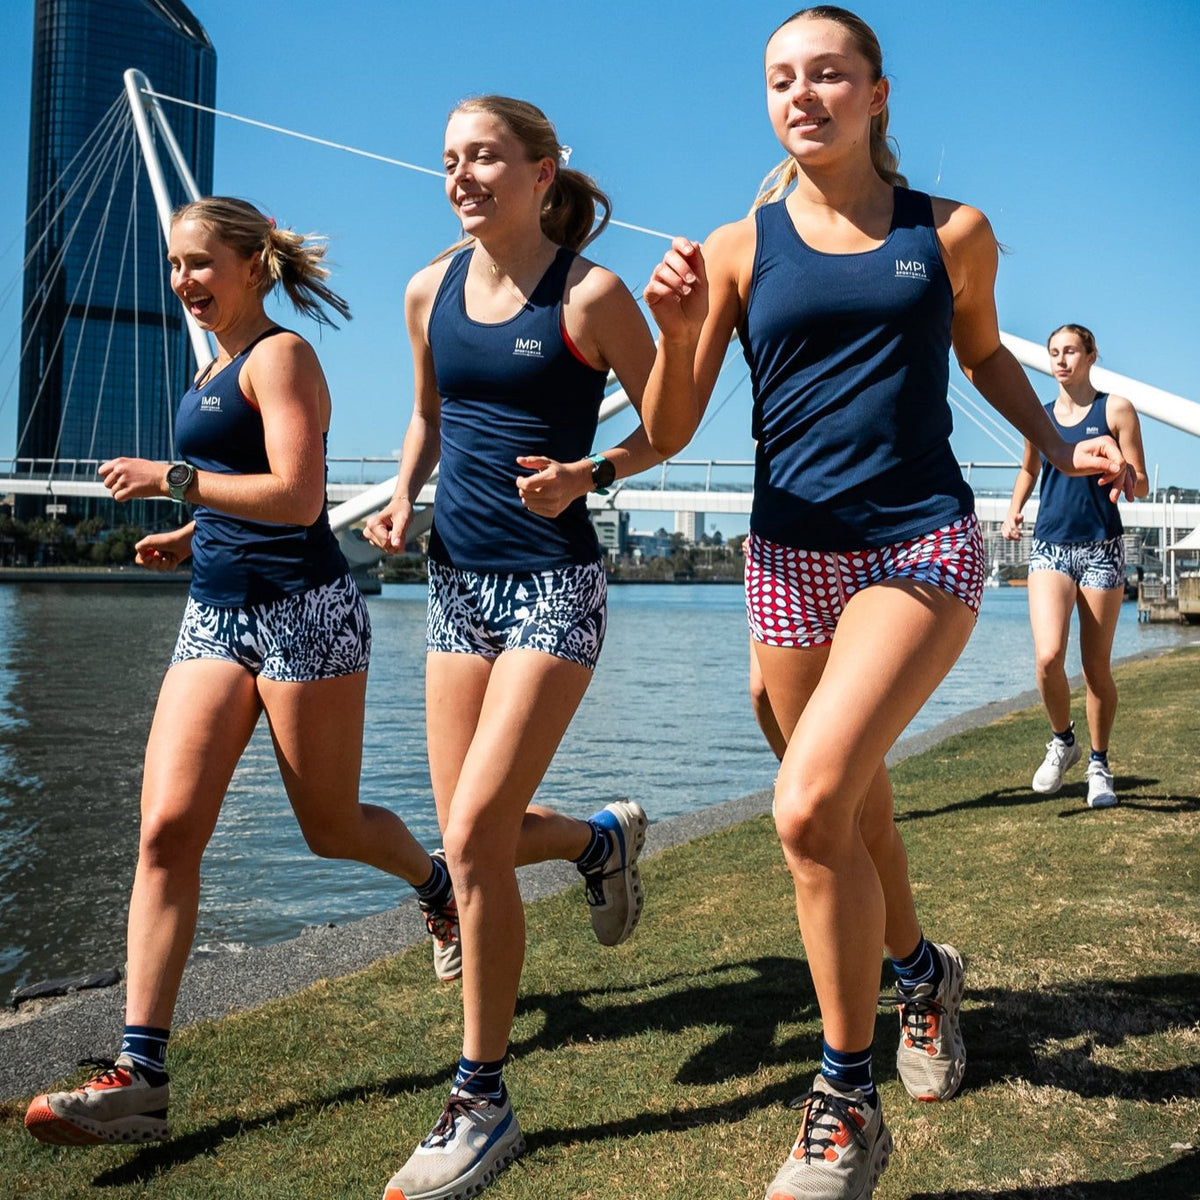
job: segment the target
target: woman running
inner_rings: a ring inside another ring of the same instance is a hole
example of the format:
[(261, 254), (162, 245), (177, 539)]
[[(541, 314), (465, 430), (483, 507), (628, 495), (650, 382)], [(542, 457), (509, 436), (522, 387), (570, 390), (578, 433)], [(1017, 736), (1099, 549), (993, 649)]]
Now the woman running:
[[(1123, 529), (1120, 513), (1092, 480), (1068, 477), (1043, 457), (1028, 439), (1002, 532), (1011, 541), (1022, 537), (1023, 509), (1042, 473), (1040, 500), (1029, 561), (1028, 596), (1035, 651), (1037, 683), (1053, 734), (1031, 783), (1033, 791), (1049, 795), (1060, 790), (1066, 771), (1083, 756), (1070, 715), (1070, 688), (1064, 667), (1072, 610), (1077, 609), (1091, 751), (1086, 771), (1088, 808), (1112, 807), (1118, 803), (1107, 755), (1118, 702), (1117, 688), (1111, 672), (1111, 649), (1125, 589)], [(1126, 469), (1133, 497), (1144, 497), (1149, 491), (1138, 415), (1127, 398), (1097, 391), (1089, 376), (1098, 354), (1093, 333), (1079, 324), (1065, 324), (1052, 333), (1047, 344), (1059, 393), (1045, 408), (1060, 437), (1071, 443), (1101, 434), (1114, 437), (1128, 463)]]
[(413, 884), (430, 914), (440, 921), (452, 899), (445, 864), (431, 860), (398, 817), (386, 809), (358, 803), (365, 691), (371, 637), (368, 612), (327, 520), (325, 448), (332, 402), (317, 356), (306, 340), (275, 325), (263, 308), (266, 296), (280, 284), (299, 311), (329, 325), (326, 307), (348, 318), (346, 303), (325, 285), (324, 246), (284, 229), (243, 200), (212, 197), (185, 205), (174, 214), (169, 240), (172, 289), (196, 321), (214, 336), (219, 351), (180, 401), (175, 428), (180, 461), (172, 464), (123, 457), (103, 463), (98, 471), (116, 501), (165, 495), (194, 506), (194, 519), (178, 531), (145, 537), (137, 546), (137, 562), (153, 570), (172, 570), (190, 556), (193, 578), (179, 637), (159, 695), (145, 756), (139, 853), (128, 918), (126, 1022), (119, 1055), (78, 1089), (36, 1097), (26, 1114), (26, 1128), (41, 1141), (63, 1144), (150, 1141), (168, 1137), (166, 1051), (173, 1010), (195, 930), (200, 890), (200, 865), (235, 767), (263, 711), (267, 716), (283, 783), (308, 845), (316, 855), (366, 862)]
[(766, 1191), (769, 1199), (869, 1197), (892, 1149), (870, 1070), (881, 953), (886, 949), (895, 969), (902, 1031), (896, 1065), (906, 1089), (919, 1100), (948, 1100), (961, 1085), (965, 1063), (958, 1018), (964, 967), (955, 948), (926, 941), (917, 917), (883, 757), (953, 664), (973, 629), (983, 584), (981, 543), (972, 501), (949, 444), (948, 357), (951, 346), (972, 384), (1062, 470), (1125, 477), (1117, 447), (1098, 438), (1069, 447), (1056, 435), (1016, 361), (1000, 344), (993, 294), (998, 245), (985, 218), (974, 208), (907, 190), (886, 136), (888, 87), (877, 37), (860, 17), (823, 5), (794, 14), (770, 36), (765, 57), (768, 114), (787, 156), (763, 184), (751, 216), (715, 231), (703, 246), (678, 238), (644, 291), (660, 333), (657, 359), (644, 395), (643, 418), (653, 444), (663, 454), (677, 453), (697, 428), (733, 333), (738, 333), (753, 379), (756, 482), (747, 553), (747, 607), (770, 704), (788, 741), (775, 789), (775, 821), (794, 880), (799, 924), (825, 1028), (821, 1070), (807, 1096), (798, 1141)]
[(608, 200), (585, 174), (565, 168), (565, 152), (545, 114), (530, 104), (498, 95), (467, 100), (451, 113), (445, 135), (446, 191), (466, 239), (411, 279), (404, 306), (415, 366), (414, 403), (393, 501), (366, 525), (368, 539), (389, 553), (403, 550), (418, 493), (440, 461), (429, 561), (427, 736), (432, 783), (460, 920), (464, 1017), (463, 1054), (442, 1116), (387, 1187), (386, 1200), (446, 1199), (475, 1194), (525, 1148), (502, 1076), (526, 942), (516, 866), (558, 858), (574, 861), (583, 875), (594, 928), (600, 942), (615, 946), (631, 934), (643, 905), (636, 864), (647, 822), (639, 805), (617, 801), (585, 822), (530, 803), (593, 674), (606, 628), (606, 579), (584, 496), (660, 461), (640, 428), (615, 448), (590, 454), (607, 373), (611, 367), (636, 406), (654, 355), (650, 333), (633, 297), (617, 277), (577, 254), (592, 238), (597, 203), (608, 213)]

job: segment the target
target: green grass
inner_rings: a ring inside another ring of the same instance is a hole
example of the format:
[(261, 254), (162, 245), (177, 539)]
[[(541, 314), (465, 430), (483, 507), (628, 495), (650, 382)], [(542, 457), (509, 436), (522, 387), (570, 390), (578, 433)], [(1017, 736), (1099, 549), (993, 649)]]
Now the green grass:
[[(961, 1098), (940, 1107), (912, 1103), (894, 1079), (895, 1016), (881, 1014), (875, 1042), (881, 1089), (898, 1150), (876, 1193), (877, 1200), (1191, 1200), (1200, 1194), (1200, 1157), (1179, 1148), (1200, 1142), (1200, 649), (1120, 669), (1122, 705), (1113, 754), (1122, 806), (1102, 813), (1085, 810), (1080, 770), (1056, 797), (1037, 797), (1027, 787), (1046, 736), (1041, 710), (1030, 710), (946, 742), (895, 770), (897, 805), (921, 912), (932, 935), (958, 944), (969, 964), (964, 1029), (970, 1060)], [(529, 906), (529, 948), (508, 1076), (529, 1151), (487, 1194), (497, 1200), (758, 1200), (795, 1134), (796, 1115), (785, 1107), (816, 1072), (820, 1024), (795, 925), (790, 882), (769, 819), (759, 819), (670, 851), (644, 865), (648, 907), (639, 933), (629, 945), (606, 951), (593, 942), (579, 890)], [(433, 985), (426, 946), (349, 977), (324, 982), (291, 999), (178, 1034), (172, 1041), (173, 1141), (148, 1148), (54, 1149), (35, 1143), (21, 1130), (22, 1105), (0, 1107), (0, 1197), (19, 1197), (292, 1198), (379, 1197), (384, 1183), (437, 1116), (458, 1050), (458, 988)]]

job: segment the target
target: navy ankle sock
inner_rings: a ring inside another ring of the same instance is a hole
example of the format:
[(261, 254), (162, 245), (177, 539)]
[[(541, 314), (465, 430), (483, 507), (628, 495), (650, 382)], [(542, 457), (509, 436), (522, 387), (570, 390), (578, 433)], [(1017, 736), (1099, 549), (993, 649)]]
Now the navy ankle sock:
[(581, 855), (573, 860), (581, 874), (588, 874), (600, 870), (607, 860), (612, 848), (607, 831), (588, 819), (587, 823), (592, 832), (592, 839)]
[(874, 1102), (875, 1093), (871, 1065), (871, 1048), (856, 1052), (843, 1052), (834, 1049), (824, 1040), (823, 1047), (821, 1074), (839, 1085), (844, 1089), (851, 1088), (861, 1090), (868, 1101)]
[(504, 1059), (489, 1062), (485, 1062), (469, 1059), (464, 1056), (460, 1058), (452, 1090), (488, 1099), (498, 1103), (503, 1101), (506, 1091), (502, 1075)]
[(445, 862), (439, 857), (431, 857), (432, 870), (428, 879), (422, 884), (414, 888), (419, 900), (428, 907), (436, 909), (444, 908), (452, 893), (452, 884)]
[(1069, 747), (1075, 744), (1075, 736), (1073, 730), (1073, 723), (1072, 721), (1065, 732), (1053, 732), (1053, 737), (1059, 740)]
[(935, 993), (943, 977), (944, 972), (939, 955), (934, 951), (932, 945), (922, 936), (915, 950), (906, 958), (889, 960), (897, 977), (897, 983), (908, 992), (925, 983), (931, 984)]
[(130, 1058), (143, 1072), (152, 1083), (157, 1084), (166, 1078), (165, 1063), (169, 1029), (136, 1025), (125, 1025), (123, 1033), (120, 1053)]
[(1109, 765), (1107, 755), (1107, 751), (1099, 751), (1092, 747), (1090, 754), (1089, 762), (1100, 762), (1107, 771)]

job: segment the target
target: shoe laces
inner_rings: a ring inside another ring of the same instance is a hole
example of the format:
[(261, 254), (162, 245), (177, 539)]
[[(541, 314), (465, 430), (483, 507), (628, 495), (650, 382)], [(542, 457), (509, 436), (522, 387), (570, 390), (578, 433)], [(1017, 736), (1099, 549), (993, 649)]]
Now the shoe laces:
[[(605, 903), (604, 888), (604, 881), (619, 876), (626, 868), (626, 864), (620, 862), (612, 869), (606, 871), (603, 865), (593, 871), (582, 873), (588, 906), (597, 907), (601, 906)], [(610, 858), (616, 847), (616, 841), (611, 832), (608, 836)], [(609, 861), (606, 856), (605, 862)]]
[(454, 1134), (456, 1119), (487, 1108), (492, 1102), (485, 1097), (462, 1092), (451, 1092), (441, 1114), (423, 1144), (431, 1145), (439, 1140), (444, 1145)]
[(816, 1156), (829, 1162), (837, 1158), (852, 1140), (862, 1147), (867, 1147), (864, 1131), (866, 1121), (855, 1102), (845, 1097), (814, 1089), (788, 1103), (788, 1108), (805, 1110), (794, 1156), (801, 1150), (807, 1161)]
[(442, 908), (426, 908), (421, 904), (428, 932), (441, 944), (452, 944), (458, 941), (458, 919), (456, 902), (452, 897)]
[(922, 985), (910, 993), (897, 984), (894, 996), (883, 996), (880, 1002), (884, 1007), (897, 1007), (900, 1011), (902, 1035), (907, 1043), (919, 1050), (932, 1050), (940, 1025), (940, 1018), (946, 1009), (928, 985)]
[(86, 1083), (76, 1090), (85, 1090), (87, 1086), (97, 1083), (119, 1082), (122, 1075), (131, 1080), (134, 1072), (124, 1066), (118, 1066), (114, 1059), (102, 1057), (79, 1059), (77, 1065), (81, 1067), (92, 1067), (93, 1069)]

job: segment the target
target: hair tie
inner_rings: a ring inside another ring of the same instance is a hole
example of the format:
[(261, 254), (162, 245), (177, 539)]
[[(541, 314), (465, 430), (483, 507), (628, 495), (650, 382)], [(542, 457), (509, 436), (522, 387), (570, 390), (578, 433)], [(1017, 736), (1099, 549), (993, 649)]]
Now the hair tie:
[(573, 151), (572, 146), (562, 145), (559, 148), (558, 166), (562, 168), (567, 168)]
[(269, 226), (273, 231), (276, 227), (276, 221), (274, 217), (268, 215), (267, 220)]

